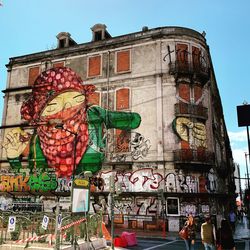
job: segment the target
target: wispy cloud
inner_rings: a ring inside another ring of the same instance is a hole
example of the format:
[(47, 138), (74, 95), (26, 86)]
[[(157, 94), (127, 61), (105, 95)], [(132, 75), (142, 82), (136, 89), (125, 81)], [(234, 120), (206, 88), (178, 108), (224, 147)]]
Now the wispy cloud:
[(228, 133), (230, 140), (232, 143), (235, 142), (247, 142), (247, 134), (246, 130), (244, 130), (237, 132), (233, 132), (229, 131)]

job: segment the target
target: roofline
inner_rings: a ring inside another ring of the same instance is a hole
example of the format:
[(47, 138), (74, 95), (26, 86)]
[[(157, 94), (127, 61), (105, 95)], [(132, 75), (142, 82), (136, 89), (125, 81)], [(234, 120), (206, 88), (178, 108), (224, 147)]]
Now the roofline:
[[(9, 58), (9, 62), (5, 67), (10, 67), (16, 63), (22, 63), (31, 61), (31, 62), (42, 59), (49, 58), (53, 55), (53, 57), (72, 53), (76, 53), (84, 50), (99, 49), (105, 46), (106, 47), (113, 46), (118, 43), (126, 43), (138, 40), (149, 38), (154, 39), (158, 39), (165, 36), (180, 35), (184, 35), (192, 37), (198, 39), (206, 46), (206, 40), (204, 36), (199, 32), (189, 28), (174, 26), (167, 26), (163, 27), (159, 27), (151, 29), (136, 32), (118, 36), (109, 38), (99, 41), (93, 41), (85, 43), (78, 44), (74, 46), (67, 47), (65, 48), (48, 50), (20, 56), (14, 57)], [(124, 37), (130, 40), (128, 41), (124, 41)]]

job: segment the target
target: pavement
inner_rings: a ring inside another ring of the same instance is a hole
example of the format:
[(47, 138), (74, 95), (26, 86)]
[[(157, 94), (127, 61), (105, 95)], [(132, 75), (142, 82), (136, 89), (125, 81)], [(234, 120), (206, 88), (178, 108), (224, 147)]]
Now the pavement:
[[(115, 228), (115, 234), (114, 232), (115, 237), (120, 235), (123, 231), (136, 233), (136, 237), (139, 239), (150, 239), (155, 240), (153, 239), (162, 240), (171, 240), (169, 241), (177, 240), (181, 240), (181, 239), (178, 234), (178, 232), (165, 232), (165, 236), (163, 231), (155, 231), (151, 230), (151, 231), (140, 230), (136, 229), (137, 230), (127, 229), (123, 229)], [(250, 240), (250, 235), (249, 222), (247, 218), (248, 217), (243, 217), (243, 221), (241, 222), (238, 221), (236, 224), (236, 227), (234, 235), (234, 239), (237, 240), (243, 239)], [(128, 248), (115, 247), (116, 250), (124, 250)], [(200, 235), (198, 232), (196, 235), (198, 240), (200, 240)], [(110, 245), (110, 242), (108, 242), (108, 245)]]

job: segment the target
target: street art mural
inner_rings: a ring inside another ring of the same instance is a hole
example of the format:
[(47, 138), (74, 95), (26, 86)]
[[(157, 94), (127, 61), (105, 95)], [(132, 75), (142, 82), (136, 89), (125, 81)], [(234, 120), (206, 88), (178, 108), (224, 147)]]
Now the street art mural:
[(128, 147), (132, 150), (130, 155), (133, 160), (138, 160), (143, 158), (147, 156), (150, 148), (151, 147), (150, 140), (145, 138), (143, 135), (137, 132), (131, 132), (130, 134), (125, 132), (126, 133), (122, 133), (118, 136), (117, 140), (119, 141), (118, 146), (119, 144), (119, 148), (118, 150), (116, 149), (115, 151), (115, 147), (114, 136), (113, 138), (110, 134), (108, 135), (109, 141), (108, 139), (109, 147), (109, 152), (111, 152), (110, 156), (110, 160), (112, 161), (119, 162), (124, 162), (127, 160), (128, 154), (122, 150), (124, 144), (124, 148)]
[(191, 148), (197, 149), (199, 147), (207, 148), (206, 139), (206, 128), (204, 124), (199, 122), (195, 122), (191, 120), (188, 118), (183, 117), (179, 117), (174, 119), (173, 124), (173, 129), (178, 136), (179, 136), (181, 140), (188, 142)]
[(49, 168), (54, 170), (57, 177), (70, 177), (75, 174), (79, 174), (85, 171), (91, 171), (93, 174), (99, 171), (105, 155), (106, 138), (103, 132), (106, 129), (114, 128), (122, 130), (129, 130), (137, 128), (140, 124), (141, 119), (139, 114), (130, 112), (118, 112), (105, 110), (98, 106), (89, 106), (88, 100), (95, 91), (94, 85), (84, 85), (80, 77), (72, 70), (66, 67), (59, 67), (50, 69), (44, 72), (37, 78), (35, 82), (28, 100), (24, 102), (21, 108), (21, 114), (22, 118), (35, 127), (34, 132), (30, 133), (20, 128), (13, 128), (6, 133), (4, 138), (3, 145), (6, 151), (7, 157), (12, 167), (17, 170), (22, 169), (22, 157), (28, 157), (28, 166), (32, 173), (41, 172)]

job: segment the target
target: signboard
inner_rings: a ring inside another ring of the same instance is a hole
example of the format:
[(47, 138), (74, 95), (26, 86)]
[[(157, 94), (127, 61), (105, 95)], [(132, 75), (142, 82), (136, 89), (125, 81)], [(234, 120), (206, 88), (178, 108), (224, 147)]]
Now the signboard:
[(88, 212), (89, 210), (90, 198), (89, 181), (85, 179), (76, 179), (74, 182), (73, 188), (72, 203), (72, 212), (75, 213), (84, 212)]
[(8, 228), (8, 232), (12, 232), (15, 231), (16, 219), (16, 217), (15, 216), (11, 216), (9, 217)]
[(45, 215), (44, 215), (42, 223), (42, 228), (45, 230), (47, 230), (48, 225), (49, 221), (49, 217)]
[(239, 105), (241, 106), (237, 106), (237, 111), (238, 121), (238, 125), (239, 127), (246, 126), (250, 126), (250, 105)]

